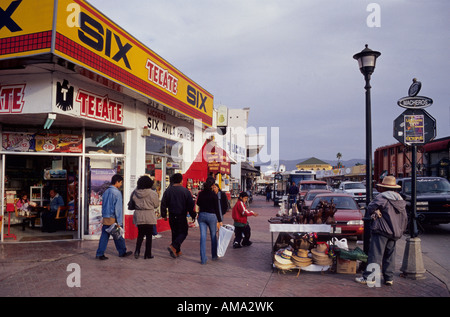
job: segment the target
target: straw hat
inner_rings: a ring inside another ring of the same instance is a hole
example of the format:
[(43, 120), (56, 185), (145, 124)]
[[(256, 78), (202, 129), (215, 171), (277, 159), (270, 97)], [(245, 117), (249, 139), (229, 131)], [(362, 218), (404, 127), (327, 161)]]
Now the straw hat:
[(328, 256), (325, 252), (327, 251), (327, 247), (328, 248), (326, 243), (321, 243), (317, 244), (316, 248), (312, 249), (311, 252), (313, 255), (313, 259), (314, 257), (314, 256), (321, 257)]
[(276, 253), (274, 257), (276, 262), (277, 262), (280, 264), (282, 264), (287, 265), (292, 264), (291, 258), (292, 256), (292, 251), (286, 249), (281, 252), (280, 251), (282, 250), (280, 250)]
[(332, 265), (332, 259), (326, 254), (327, 248), (327, 244), (325, 243), (320, 243), (315, 248), (311, 250), (313, 263), (319, 265), (323, 266), (327, 266)]
[(298, 249), (296, 252), (296, 256), (299, 257), (307, 258), (308, 256), (308, 252), (309, 254), (308, 250), (302, 249)]
[(275, 260), (274, 264), (277, 269), (284, 270), (290, 270), (296, 267), (296, 265), (292, 262), (289, 264), (282, 264), (276, 261)]
[(377, 184), (377, 186), (381, 187), (390, 188), (401, 188), (401, 186), (396, 184), (396, 179), (394, 176), (388, 175), (383, 178), (382, 183)]

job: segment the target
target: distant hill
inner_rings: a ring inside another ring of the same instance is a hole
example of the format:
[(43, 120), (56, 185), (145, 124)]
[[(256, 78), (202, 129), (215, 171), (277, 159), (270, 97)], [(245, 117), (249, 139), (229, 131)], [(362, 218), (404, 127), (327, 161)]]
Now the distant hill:
[[(287, 160), (281, 160), (279, 161), (279, 165), (283, 165), (282, 164), (286, 166), (286, 170), (295, 170), (297, 164), (306, 160), (310, 158), (303, 158), (305, 159)], [(365, 164), (365, 159), (352, 159), (348, 160), (340, 160), (341, 164), (345, 167), (350, 167), (354, 166), (358, 163), (363, 164)], [(338, 160), (333, 160), (319, 159), (333, 166), (337, 166)]]

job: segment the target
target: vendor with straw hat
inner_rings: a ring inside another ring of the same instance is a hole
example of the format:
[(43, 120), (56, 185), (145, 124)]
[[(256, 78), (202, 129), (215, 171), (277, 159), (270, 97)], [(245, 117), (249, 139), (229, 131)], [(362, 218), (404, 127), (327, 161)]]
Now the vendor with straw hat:
[[(373, 220), (371, 226), (371, 237), (368, 258), (368, 264), (373, 263), (380, 265), (386, 285), (392, 285), (395, 266), (395, 248), (396, 242), (403, 234), (406, 228), (407, 222), (406, 203), (398, 192), (395, 191), (402, 187), (396, 184), (396, 180), (394, 176), (385, 176), (381, 184), (377, 184), (378, 190), (381, 193), (368, 205), (367, 209)], [(368, 277), (373, 273), (369, 271), (364, 271), (361, 277), (356, 278), (356, 282), (364, 284), (374, 284), (374, 281), (369, 281)]]

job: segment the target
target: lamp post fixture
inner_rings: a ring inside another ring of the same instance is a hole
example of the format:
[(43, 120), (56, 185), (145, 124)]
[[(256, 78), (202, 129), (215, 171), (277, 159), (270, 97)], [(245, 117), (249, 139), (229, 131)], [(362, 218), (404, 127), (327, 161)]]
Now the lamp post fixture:
[(371, 76), (375, 69), (376, 60), (381, 54), (380, 52), (369, 49), (367, 43), (363, 50), (352, 57), (358, 61), (360, 72), (364, 75), (365, 83), (365, 102), (366, 140), (366, 211), (363, 219), (364, 223), (364, 251), (367, 255), (369, 249), (370, 231), (370, 216), (367, 211), (367, 207), (372, 199), (373, 192), (372, 187), (372, 144), (371, 111), (371, 103), (370, 88), (371, 90), (370, 82)]

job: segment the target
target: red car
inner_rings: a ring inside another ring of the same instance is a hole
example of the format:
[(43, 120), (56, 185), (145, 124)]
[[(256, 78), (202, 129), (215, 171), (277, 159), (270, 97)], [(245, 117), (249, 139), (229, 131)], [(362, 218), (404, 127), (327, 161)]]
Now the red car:
[(331, 191), (329, 190), (319, 189), (317, 190), (311, 190), (306, 193), (305, 197), (301, 203), (300, 205), (301, 205), (304, 210), (309, 210), (312, 203), (314, 199), (318, 194), (331, 193)]
[(363, 236), (364, 228), (362, 213), (359, 206), (351, 195), (343, 193), (334, 193), (318, 194), (314, 199), (310, 208), (312, 210), (316, 209), (320, 201), (326, 201), (329, 203), (334, 203), (337, 210), (334, 216), (337, 225), (336, 230), (338, 236), (357, 236), (358, 240), (362, 240)]

